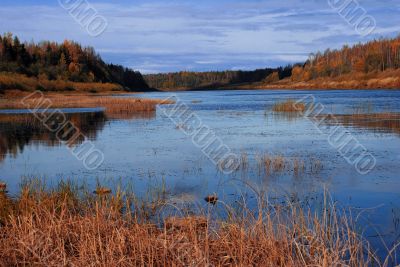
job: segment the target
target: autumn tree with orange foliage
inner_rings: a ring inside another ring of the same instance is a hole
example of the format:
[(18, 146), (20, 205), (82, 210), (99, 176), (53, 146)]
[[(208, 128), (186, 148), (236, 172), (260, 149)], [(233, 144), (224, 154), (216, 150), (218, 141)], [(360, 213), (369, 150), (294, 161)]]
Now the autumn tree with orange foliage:
[(114, 83), (123, 87), (128, 90), (133, 90), (137, 89), (141, 91), (150, 89), (140, 73), (118, 65), (106, 64), (92, 47), (83, 47), (78, 43), (67, 40), (60, 44), (53, 42), (45, 41), (37, 44), (32, 42), (28, 43), (21, 43), (18, 37), (10, 33), (0, 36), (0, 72), (8, 73), (23, 74), (30, 78), (32, 77), (44, 79), (44, 77), (50, 81), (58, 80), (63, 81), (86, 83), (92, 82), (101, 83)]
[(396, 69), (400, 68), (400, 36), (393, 39), (381, 39), (372, 41), (365, 44), (358, 44), (351, 47), (345, 46), (339, 50), (327, 50), (323, 53), (313, 54), (303, 67), (296, 66), (293, 70), (292, 81), (306, 81), (310, 79), (315, 79), (321, 77), (338, 77), (338, 76), (355, 72), (367, 73), (376, 71), (380, 72), (390, 69)]

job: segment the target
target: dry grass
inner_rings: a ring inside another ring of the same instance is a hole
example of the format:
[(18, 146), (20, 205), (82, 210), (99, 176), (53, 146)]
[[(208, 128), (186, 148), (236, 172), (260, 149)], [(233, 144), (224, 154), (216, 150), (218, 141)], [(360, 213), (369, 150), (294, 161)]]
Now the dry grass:
[(336, 77), (323, 77), (306, 81), (301, 81), (297, 82), (293, 81), (289, 78), (281, 80), (277, 82), (269, 84), (257, 84), (250, 86), (251, 88), (268, 89), (308, 89), (306, 90), (315, 89), (400, 89), (400, 69), (388, 69), (382, 72), (376, 72), (364, 73), (354, 72)]
[(61, 80), (54, 80), (40, 79), (33, 77), (28, 77), (24, 75), (20, 74), (12, 73), (0, 73), (0, 88), (4, 90), (12, 90), (33, 91), (37, 90), (48, 91), (66, 91), (89, 92), (104, 92), (119, 91), (123, 91), (123, 87), (117, 84), (105, 83), (87, 83), (73, 82)]
[(243, 151), (241, 154), (240, 159), (240, 168), (243, 170), (247, 170), (249, 165), (248, 153), (247, 155), (247, 153)]
[(302, 173), (306, 170), (305, 163), (303, 160), (299, 159), (295, 159), (293, 162), (293, 171), (295, 176), (297, 176)]
[(260, 153), (255, 155), (255, 159), (259, 175), (263, 174), (267, 176), (279, 174), (292, 174), (298, 176), (306, 173), (307, 172), (313, 174), (319, 173), (323, 168), (323, 164), (319, 160), (314, 158), (310, 158), (306, 160), (300, 158), (292, 157), (285, 157), (281, 155), (273, 155)]
[(57, 190), (33, 189), (25, 186), (18, 197), (13, 199), (4, 194), (0, 194), (0, 223), (0, 266), (7, 266), (180, 266), (365, 266), (373, 263), (373, 256), (367, 244), (353, 229), (351, 221), (345, 216), (340, 216), (334, 205), (325, 205), (319, 214), (294, 206), (287, 207), (271, 206), (259, 195), (259, 209), (255, 212), (240, 212), (227, 207), (228, 218), (211, 219), (213, 211), (208, 208), (196, 215), (171, 216), (158, 220), (148, 220), (141, 211), (146, 202), (140, 204), (132, 197), (119, 191), (115, 195), (99, 196), (82, 192), (69, 184), (62, 184)]
[(287, 165), (287, 158), (286, 160), (283, 156), (279, 156), (262, 155), (257, 157), (258, 162), (260, 170), (264, 169), (266, 173), (270, 174), (272, 172), (280, 172), (284, 171)]
[(284, 157), (282, 156), (276, 156), (278, 157), (274, 157), (272, 161), (272, 166), (273, 170), (277, 172), (277, 171), (281, 171), (285, 169), (286, 161)]
[[(111, 116), (111, 118), (120, 118), (124, 116), (154, 112), (156, 110), (156, 106), (160, 104), (170, 104), (173, 102), (159, 99), (139, 99), (131, 97), (121, 98), (123, 97), (101, 96), (97, 96), (82, 94), (70, 94), (66, 95), (52, 93), (44, 95), (50, 102), (50, 108), (104, 108), (107, 115)], [(28, 108), (35, 109), (36, 107), (47, 108), (47, 103), (45, 106), (40, 98), (30, 98), (24, 102), (22, 102), (23, 94), (13, 94), (10, 96), (0, 99), (0, 109), (26, 109)]]
[(273, 109), (274, 112), (304, 112), (306, 109), (306, 105), (303, 103), (299, 103), (293, 100), (289, 99), (288, 100), (274, 104)]

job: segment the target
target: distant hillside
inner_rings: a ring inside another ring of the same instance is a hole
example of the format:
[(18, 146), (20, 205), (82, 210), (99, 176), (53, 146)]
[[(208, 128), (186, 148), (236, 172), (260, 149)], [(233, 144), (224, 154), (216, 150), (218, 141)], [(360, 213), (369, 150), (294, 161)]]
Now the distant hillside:
[(291, 77), (270, 83), (264, 83), (252, 84), (250, 88), (283, 88), (306, 89), (377, 89), (381, 88), (394, 89), (400, 89), (400, 36), (392, 39), (384, 39), (374, 40), (364, 44), (357, 44), (351, 47), (346, 45), (341, 49), (337, 50), (327, 50), (323, 53), (319, 52), (315, 54), (311, 54), (308, 60), (302, 65), (294, 66)]
[[(61, 84), (84, 83), (97, 83), (97, 87), (101, 83), (116, 84), (122, 89), (132, 91), (145, 91), (150, 89), (140, 73), (118, 65), (106, 64), (92, 47), (83, 47), (77, 43), (70, 41), (65, 41), (61, 44), (47, 41), (38, 43), (21, 43), (18, 37), (9, 33), (0, 37), (0, 71), (5, 82), (0, 82), (0, 89), (17, 89), (15, 88), (6, 88), (13, 85), (14, 80), (11, 82), (4, 78), (12, 74), (11, 77), (20, 77), (17, 75), (24, 75), (34, 83), (36, 78), (38, 89), (52, 90)], [(44, 85), (50, 84), (57, 85), (46, 89)], [(25, 87), (24, 83), (21, 87)]]
[(332, 78), (351, 73), (360, 73), (383, 72), (389, 69), (396, 69), (400, 68), (400, 37), (393, 39), (384, 39), (376, 40), (363, 44), (357, 44), (352, 47), (346, 46), (339, 50), (327, 50), (323, 53), (313, 54), (303, 67), (294, 67), (291, 79), (294, 81), (307, 81), (322, 77), (328, 77)]
[(29, 43), (21, 43), (18, 38), (9, 33), (0, 37), (0, 93), (8, 89), (60, 91), (116, 91), (120, 90), (139, 91), (149, 91), (155, 88), (168, 91), (181, 90), (246, 89), (292, 88), (311, 89), (352, 89), (375, 88), (400, 88), (400, 36), (393, 39), (381, 39), (372, 41), (365, 44), (358, 44), (351, 47), (345, 46), (339, 50), (327, 50), (323, 53), (312, 54), (306, 62), (285, 67), (260, 69), (252, 71), (183, 72), (145, 75), (118, 65), (106, 64), (92, 47), (83, 47), (77, 43), (70, 41), (65, 41), (61, 44), (53, 42)]
[(151, 87), (159, 88), (165, 90), (210, 89), (218, 88), (225, 89), (309, 89), (354, 89), (393, 88), (400, 89), (400, 36), (392, 39), (381, 39), (362, 44), (358, 44), (351, 47), (346, 45), (340, 50), (328, 50), (310, 55), (309, 60), (301, 64), (274, 69), (264, 69), (253, 71), (198, 72), (186, 72), (163, 74), (145, 75), (145, 79)]
[(178, 90), (201, 89), (210, 89), (230, 87), (237, 85), (266, 81), (277, 81), (291, 76), (291, 66), (283, 68), (272, 68), (260, 69), (253, 71), (232, 71), (210, 72), (184, 72), (161, 74), (157, 74), (145, 75), (144, 77), (149, 86), (155, 88), (165, 90)]

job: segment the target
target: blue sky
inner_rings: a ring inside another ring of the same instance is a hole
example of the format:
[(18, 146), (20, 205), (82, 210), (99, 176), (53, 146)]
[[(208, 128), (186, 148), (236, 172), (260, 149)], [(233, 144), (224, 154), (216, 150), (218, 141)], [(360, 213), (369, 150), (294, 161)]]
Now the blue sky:
[(330, 48), (339, 48), (344, 44), (351, 44), (367, 41), (374, 38), (397, 36), (400, 31), (400, 0), (358, 0), (359, 4), (376, 20), (377, 26), (374, 32), (366, 38), (360, 35), (328, 4), (328, 0), (263, 0), (205, 0), (201, 1), (181, 0), (170, 1), (166, 0), (118, 0), (111, 1), (97, 0), (88, 1), (107, 20), (108, 26), (105, 32), (97, 37), (91, 37), (59, 4), (57, 0), (2, 0), (0, 11), (0, 32), (12, 31), (24, 40), (31, 41), (52, 40), (61, 42), (65, 39), (75, 40), (86, 46), (93, 46), (107, 62), (117, 63), (147, 73), (165, 72), (183, 70), (196, 71), (234, 69), (241, 69), (245, 70), (259, 68), (271, 67), (304, 61), (309, 53)]

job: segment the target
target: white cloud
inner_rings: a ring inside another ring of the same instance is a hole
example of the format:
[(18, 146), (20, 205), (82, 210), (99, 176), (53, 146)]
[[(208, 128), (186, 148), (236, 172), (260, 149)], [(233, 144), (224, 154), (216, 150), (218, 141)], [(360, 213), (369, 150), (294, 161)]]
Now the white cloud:
[[(183, 69), (219, 69), (241, 66), (245, 68), (265, 67), (299, 61), (308, 53), (329, 48), (338, 48), (343, 44), (369, 40), (356, 35), (354, 31), (335, 11), (330, 9), (326, 1), (276, 0), (266, 1), (246, 0), (189, 2), (180, 0), (166, 2), (153, 0), (154, 1), (134, 1), (130, 4), (106, 3), (91, 2), (108, 21), (109, 26), (106, 32), (98, 38), (91, 38), (60, 6), (32, 5), (4, 6), (0, 8), (0, 23), (4, 32), (11, 31), (17, 34), (23, 39), (37, 41), (47, 39), (58, 41), (72, 39), (87, 45), (93, 46), (110, 61), (122, 64), (146, 71), (162, 71)], [(398, 14), (400, 7), (395, 0), (378, 1), (367, 0), (360, 2), (367, 11), (376, 18), (378, 26), (375, 34), (392, 35), (400, 29), (400, 16), (392, 16), (387, 20), (387, 14)]]

